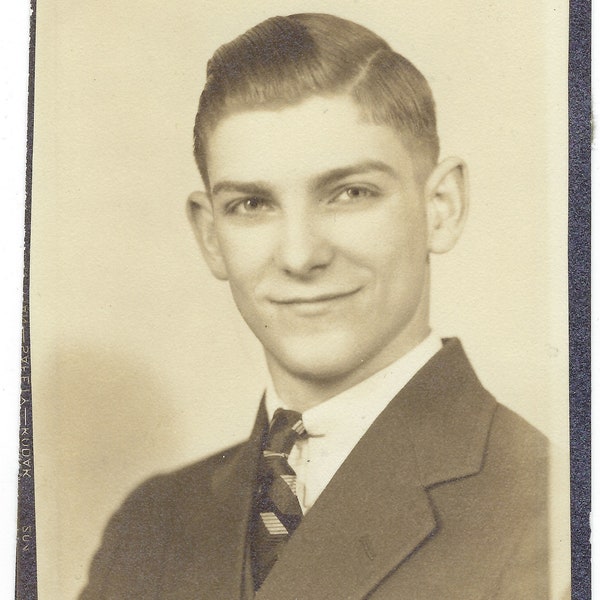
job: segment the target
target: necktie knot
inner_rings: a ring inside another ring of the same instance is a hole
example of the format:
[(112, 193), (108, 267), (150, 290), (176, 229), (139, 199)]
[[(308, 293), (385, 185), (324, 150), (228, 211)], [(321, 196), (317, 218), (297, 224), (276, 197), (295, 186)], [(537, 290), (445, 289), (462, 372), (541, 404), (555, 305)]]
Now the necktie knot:
[(270, 426), (264, 450), (265, 453), (285, 454), (286, 458), (297, 440), (307, 436), (306, 430), (302, 422), (301, 414), (295, 411), (280, 408), (275, 411)]

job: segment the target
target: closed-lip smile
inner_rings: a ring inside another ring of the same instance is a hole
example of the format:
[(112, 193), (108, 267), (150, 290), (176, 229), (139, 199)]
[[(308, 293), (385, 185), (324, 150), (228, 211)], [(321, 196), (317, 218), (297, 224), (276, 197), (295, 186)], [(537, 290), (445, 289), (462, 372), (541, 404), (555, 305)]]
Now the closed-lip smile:
[(274, 298), (270, 300), (275, 304), (290, 305), (307, 305), (323, 303), (330, 301), (344, 298), (352, 295), (359, 291), (360, 287), (349, 291), (324, 293), (311, 296), (300, 296), (302, 295), (279, 298)]

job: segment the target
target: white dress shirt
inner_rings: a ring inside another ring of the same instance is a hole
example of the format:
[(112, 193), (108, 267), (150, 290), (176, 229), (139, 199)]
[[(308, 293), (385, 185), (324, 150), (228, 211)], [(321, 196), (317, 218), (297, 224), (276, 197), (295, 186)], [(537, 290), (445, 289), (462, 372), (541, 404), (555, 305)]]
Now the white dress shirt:
[[(429, 359), (442, 348), (441, 338), (432, 332), (425, 340), (395, 362), (349, 389), (305, 411), (301, 416), (309, 437), (295, 443), (288, 460), (297, 477), (296, 486), (300, 505), (304, 513), (308, 511), (361, 438), (387, 405)], [(266, 395), (266, 408), (270, 421), (277, 408), (287, 408), (276, 392), (272, 381), (268, 381)]]

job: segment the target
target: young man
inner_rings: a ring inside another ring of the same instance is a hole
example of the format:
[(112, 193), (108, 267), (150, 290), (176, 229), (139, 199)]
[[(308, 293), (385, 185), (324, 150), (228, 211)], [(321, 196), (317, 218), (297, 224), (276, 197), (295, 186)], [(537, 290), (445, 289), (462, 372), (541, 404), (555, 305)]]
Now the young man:
[(267, 20), (217, 51), (210, 62), (195, 127), (195, 155), (207, 191), (192, 194), (187, 208), (205, 259), (215, 277), (228, 281), (239, 311), (263, 346), (271, 378), (249, 441), (175, 473), (152, 478), (133, 493), (110, 522), (81, 598), (271, 599), (394, 599), (398, 598), (533, 599), (547, 598), (546, 443), (542, 435), (491, 397), (480, 385), (457, 340), (442, 340), (429, 329), (429, 254), (450, 251), (461, 231), (467, 211), (465, 167), (460, 159), (439, 160), (433, 98), (424, 77), (376, 35), (360, 26), (331, 16), (307, 14)]

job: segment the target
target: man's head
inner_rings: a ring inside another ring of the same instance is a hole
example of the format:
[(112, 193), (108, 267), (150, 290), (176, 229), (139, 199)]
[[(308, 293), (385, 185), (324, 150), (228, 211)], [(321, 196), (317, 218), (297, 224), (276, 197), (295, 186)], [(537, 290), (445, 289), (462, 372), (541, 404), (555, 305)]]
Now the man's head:
[(205, 184), (209, 185), (206, 159), (208, 138), (220, 121), (229, 114), (247, 110), (277, 108), (296, 104), (311, 96), (348, 94), (355, 102), (365, 120), (382, 125), (388, 125), (400, 133), (415, 162), (419, 175), (426, 177), (437, 162), (439, 151), (433, 96), (424, 77), (408, 60), (392, 50), (382, 38), (358, 24), (327, 14), (299, 14), (268, 19), (217, 50), (208, 64), (206, 84), (201, 96), (194, 132), (194, 154)]
[(466, 212), (462, 161), (451, 158), (437, 164), (438, 146), (432, 97), (424, 78), (404, 59), (393, 53), (381, 39), (357, 25), (326, 15), (302, 15), (265, 22), (218, 51), (209, 66), (209, 76), (196, 123), (196, 155), (207, 189), (189, 196), (189, 214), (207, 263), (217, 278), (228, 280), (238, 309), (264, 348), (276, 385), (282, 381), (312, 382), (327, 395), (362, 380), (414, 347), (427, 333), (429, 325), (429, 253), (450, 250), (460, 233)]

